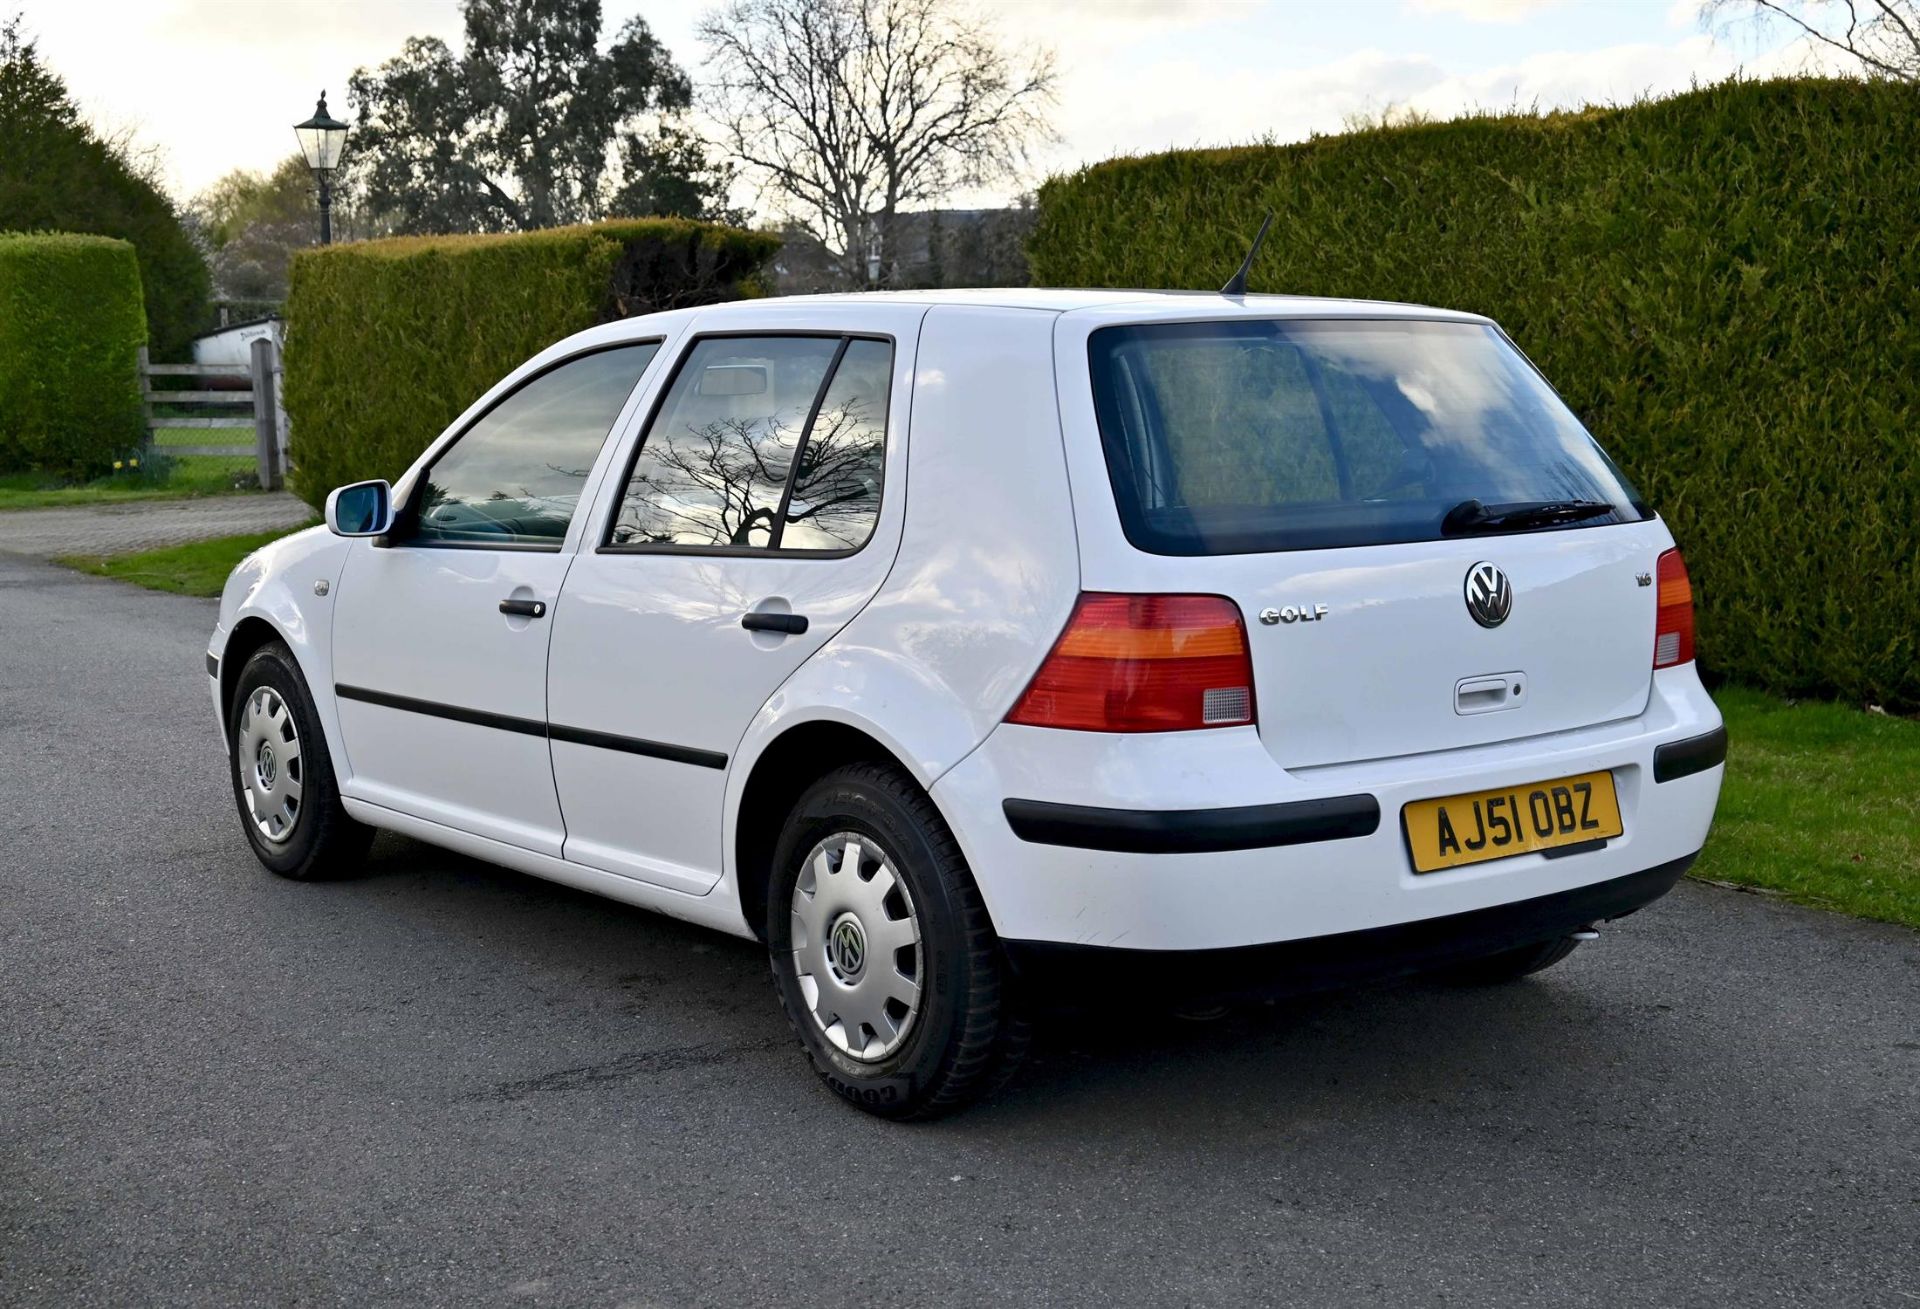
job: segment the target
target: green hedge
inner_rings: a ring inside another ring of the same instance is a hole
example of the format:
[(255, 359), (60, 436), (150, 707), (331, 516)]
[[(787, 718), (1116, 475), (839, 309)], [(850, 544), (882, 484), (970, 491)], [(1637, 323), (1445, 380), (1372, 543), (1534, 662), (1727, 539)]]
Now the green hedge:
[(553, 342), (587, 326), (648, 312), (757, 294), (759, 272), (780, 245), (776, 236), (675, 219), (643, 219), (507, 235), (393, 238), (302, 252), (292, 262), (288, 305), (285, 402), (290, 418), (294, 490), (318, 507), (333, 486), (372, 477), (397, 478), (442, 429), (505, 373)]
[(0, 34), (0, 230), (82, 232), (130, 241), (136, 249), (154, 359), (189, 359), (193, 335), (202, 328), (210, 286), (206, 263), (173, 204), (117, 145), (101, 139), (82, 121), (63, 81), (42, 63), (32, 42), (20, 38), (16, 25)]
[(1030, 255), (1039, 284), (1217, 289), (1234, 269), (1266, 208), (1277, 216), (1251, 280), (1253, 290), (1414, 301), (1489, 313), (1509, 329), (1667, 519), (1686, 553), (1698, 596), (1703, 666), (1780, 692), (1825, 694), (1920, 710), (1920, 163), (1920, 85), (1797, 80), (1725, 85), (1627, 108), (1538, 117), (1492, 117), (1372, 130), (1295, 145), (1184, 152), (1110, 161), (1046, 183)]
[(140, 274), (134, 247), (124, 241), (96, 236), (48, 233), (0, 233), (0, 472), (43, 471), (79, 477), (97, 475), (144, 440), (137, 351), (147, 338)]

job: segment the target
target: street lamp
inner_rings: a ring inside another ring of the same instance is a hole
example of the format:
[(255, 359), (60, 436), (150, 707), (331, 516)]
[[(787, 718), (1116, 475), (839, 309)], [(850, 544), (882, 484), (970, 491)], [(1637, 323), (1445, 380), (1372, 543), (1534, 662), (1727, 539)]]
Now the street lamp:
[(339, 167), (349, 124), (333, 119), (327, 111), (325, 94), (321, 93), (313, 117), (294, 127), (303, 154), (317, 181), (320, 216), (320, 243), (330, 244), (331, 175)]

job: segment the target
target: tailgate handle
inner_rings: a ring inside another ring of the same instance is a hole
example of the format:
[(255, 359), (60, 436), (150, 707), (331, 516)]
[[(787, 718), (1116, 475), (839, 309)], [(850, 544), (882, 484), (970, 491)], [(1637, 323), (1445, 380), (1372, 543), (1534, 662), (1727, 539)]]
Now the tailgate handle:
[(1530, 680), (1522, 672), (1513, 672), (1466, 678), (1455, 684), (1455, 712), (1461, 716), (1498, 711), (1518, 707), (1524, 700), (1526, 683)]

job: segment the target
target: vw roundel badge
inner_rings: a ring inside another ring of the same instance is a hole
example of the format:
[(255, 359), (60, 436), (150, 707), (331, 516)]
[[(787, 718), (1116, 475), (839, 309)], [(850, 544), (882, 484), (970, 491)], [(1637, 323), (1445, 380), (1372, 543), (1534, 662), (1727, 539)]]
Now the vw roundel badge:
[(1504, 573), (1491, 562), (1483, 561), (1470, 566), (1464, 584), (1464, 596), (1467, 609), (1476, 622), (1487, 629), (1502, 625), (1511, 612), (1513, 596), (1510, 581)]

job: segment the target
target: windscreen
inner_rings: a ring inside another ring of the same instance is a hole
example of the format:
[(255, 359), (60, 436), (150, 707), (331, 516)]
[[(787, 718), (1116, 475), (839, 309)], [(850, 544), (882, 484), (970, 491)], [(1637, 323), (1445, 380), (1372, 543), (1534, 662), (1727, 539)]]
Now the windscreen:
[(1496, 329), (1484, 324), (1410, 320), (1242, 320), (1108, 327), (1092, 333), (1089, 349), (1096, 411), (1124, 530), (1135, 547), (1159, 554), (1202, 555), (1336, 547), (1438, 539), (1477, 522), (1496, 531), (1631, 522), (1646, 516), (1634, 491), (1552, 389)]

